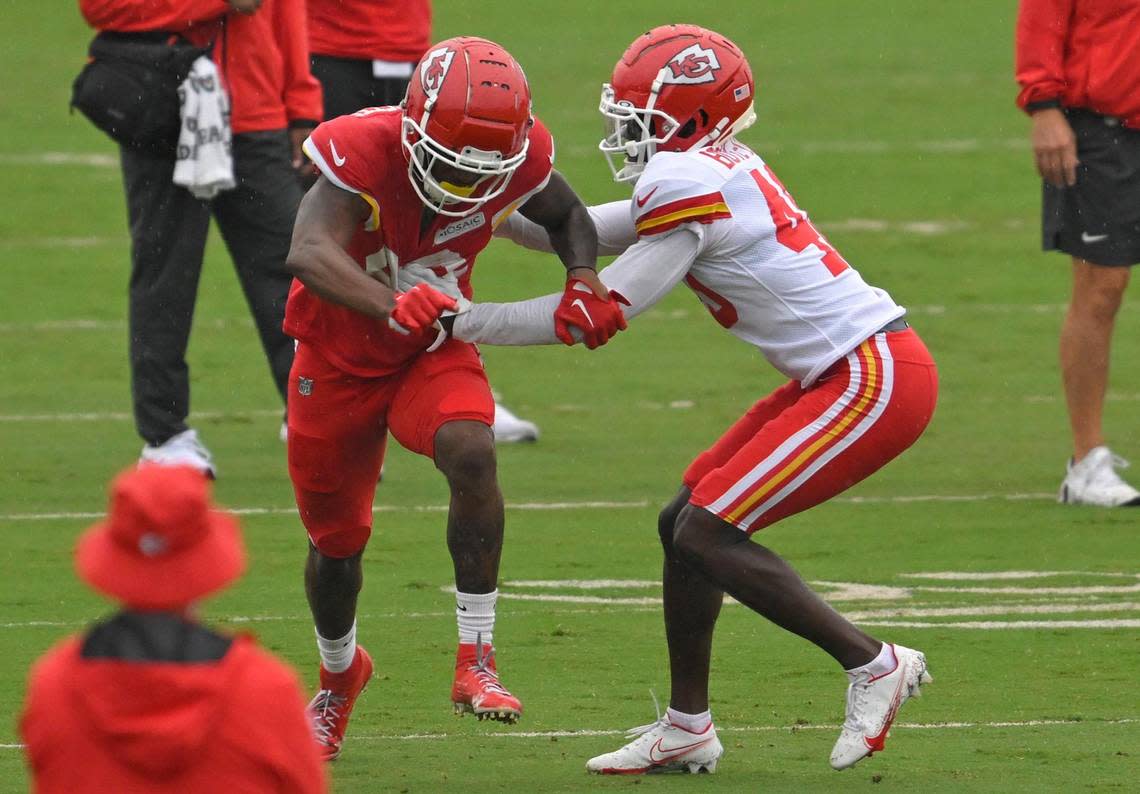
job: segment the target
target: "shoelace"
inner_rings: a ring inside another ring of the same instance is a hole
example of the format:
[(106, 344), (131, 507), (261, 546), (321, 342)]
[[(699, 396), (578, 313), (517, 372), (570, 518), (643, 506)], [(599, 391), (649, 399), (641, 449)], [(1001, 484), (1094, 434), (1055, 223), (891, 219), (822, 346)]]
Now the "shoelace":
[(631, 739), (649, 734), (659, 726), (666, 728), (671, 727), (667, 714), (663, 715), (660, 709), (659, 701), (654, 691), (651, 688), (650, 693), (655, 708), (656, 718), (654, 722), (644, 725), (629, 729), (626, 733), (626, 738)]
[(849, 687), (845, 717), (844, 727), (858, 732), (864, 727), (862, 721), (856, 719), (856, 713), (862, 710), (867, 704), (867, 697), (872, 685), (868, 676), (861, 676), (857, 681), (852, 681)]
[(332, 690), (322, 689), (314, 698), (309, 707), (312, 714), (313, 729), (318, 740), (325, 744), (330, 744), (333, 740), (332, 733), (340, 716), (340, 708), (346, 703), (347, 698), (334, 694)]
[(467, 668), (474, 673), (484, 689), (500, 694), (509, 696), (510, 694), (502, 685), (498, 677), (497, 672), (489, 667), (494, 657), (494, 648), (484, 654), (484, 646), (479, 633), (476, 639), (476, 663)]

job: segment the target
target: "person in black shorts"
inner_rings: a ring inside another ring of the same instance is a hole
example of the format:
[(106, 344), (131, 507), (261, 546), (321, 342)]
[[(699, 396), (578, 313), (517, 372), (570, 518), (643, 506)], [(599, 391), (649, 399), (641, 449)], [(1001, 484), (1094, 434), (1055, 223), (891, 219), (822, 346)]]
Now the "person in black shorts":
[(1043, 179), (1043, 248), (1068, 253), (1072, 260), (1073, 292), (1060, 337), (1061, 370), (1073, 438), (1073, 451), (1058, 497), (1062, 503), (1113, 506), (1140, 506), (1140, 493), (1116, 473), (1128, 464), (1106, 445), (1101, 424), (1108, 379), (1110, 342), (1132, 266), (1140, 262), (1140, 57), (1119, 57), (1120, 53), (1140, 53), (1140, 0), (1124, 0), (1112, 4), (1075, 0), (1063, 9), (1048, 0), (1021, 0), (1016, 37), (1016, 75), (1021, 88), (1017, 104), (1031, 116), (1033, 145), (1037, 168)]

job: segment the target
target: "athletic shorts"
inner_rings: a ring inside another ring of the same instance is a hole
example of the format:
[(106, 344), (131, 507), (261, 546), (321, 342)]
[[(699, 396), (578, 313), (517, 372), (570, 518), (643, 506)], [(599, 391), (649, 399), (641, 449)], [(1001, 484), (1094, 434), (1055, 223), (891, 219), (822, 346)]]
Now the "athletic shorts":
[(1078, 109), (1069, 109), (1066, 114), (1076, 136), (1079, 162), (1076, 184), (1072, 187), (1059, 188), (1044, 182), (1043, 193), (1043, 246), (1045, 250), (1058, 250), (1098, 265), (1129, 266), (1140, 262), (1140, 130), (1125, 128), (1115, 119)]
[(403, 100), (409, 78), (392, 77), (380, 78), (374, 76), (372, 60), (343, 58), (325, 55), (313, 54), (311, 58), (311, 73), (321, 83), (324, 107), (324, 118), (329, 119), (350, 114), (367, 107), (397, 105)]
[(371, 533), (373, 497), (383, 461), (388, 431), (406, 449), (433, 458), (436, 431), (447, 422), (467, 420), (493, 425), (494, 403), (478, 352), (473, 345), (451, 339), (435, 352), (420, 354), (406, 369), (385, 377), (369, 378), (350, 375), (329, 364), (311, 345), (298, 344), (288, 386), (288, 466), (301, 518), (313, 545), (324, 555), (341, 559), (363, 550)]
[(937, 371), (929, 352), (913, 329), (875, 334), (827, 370), (822, 377), (806, 389), (791, 381), (755, 404), (713, 446), (697, 457), (685, 472), (684, 483), (692, 492), (690, 503), (707, 510), (749, 534), (782, 519), (826, 501), (864, 479), (909, 447), (922, 434), (934, 411), (937, 394)]

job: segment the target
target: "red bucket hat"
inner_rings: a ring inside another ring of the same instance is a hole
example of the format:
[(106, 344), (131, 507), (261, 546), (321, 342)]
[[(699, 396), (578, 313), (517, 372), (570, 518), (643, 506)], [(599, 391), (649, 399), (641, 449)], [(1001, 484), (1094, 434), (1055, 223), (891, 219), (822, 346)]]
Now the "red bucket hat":
[(245, 552), (236, 518), (212, 509), (209, 484), (202, 472), (187, 466), (144, 465), (123, 472), (112, 482), (107, 520), (91, 526), (79, 539), (76, 552), (76, 570), (89, 585), (131, 607), (146, 610), (177, 609), (226, 586), (245, 570)]

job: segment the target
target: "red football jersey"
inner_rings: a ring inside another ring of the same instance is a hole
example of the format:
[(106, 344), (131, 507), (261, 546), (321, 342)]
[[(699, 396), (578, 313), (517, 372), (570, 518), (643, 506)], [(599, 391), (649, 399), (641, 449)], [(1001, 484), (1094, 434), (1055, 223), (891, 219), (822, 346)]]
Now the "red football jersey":
[[(421, 224), (426, 208), (414, 191), (408, 176), (408, 161), (401, 143), (402, 110), (393, 106), (367, 109), (322, 123), (304, 143), (305, 151), (327, 179), (340, 188), (357, 194), (372, 207), (371, 215), (352, 240), (347, 252), (367, 271), (397, 276), (397, 283), (406, 290), (409, 279), (426, 281), (434, 286), (451, 285), (465, 298), (471, 299), (470, 277), (476, 256), (488, 245), (496, 225), (546, 185), (552, 172), (554, 152), (551, 135), (538, 119), (530, 130), (527, 160), (516, 170), (503, 193), (462, 218), (435, 215), (421, 233)], [(382, 376), (397, 371), (436, 340), (435, 328), (410, 337), (393, 332), (384, 322), (320, 298), (295, 279), (287, 303), (284, 332), (317, 348), (326, 359), (346, 372), (364, 377)]]
[(309, 38), (311, 53), (343, 58), (405, 62), (417, 62), (430, 46), (432, 9), (429, 0), (307, 0)]

